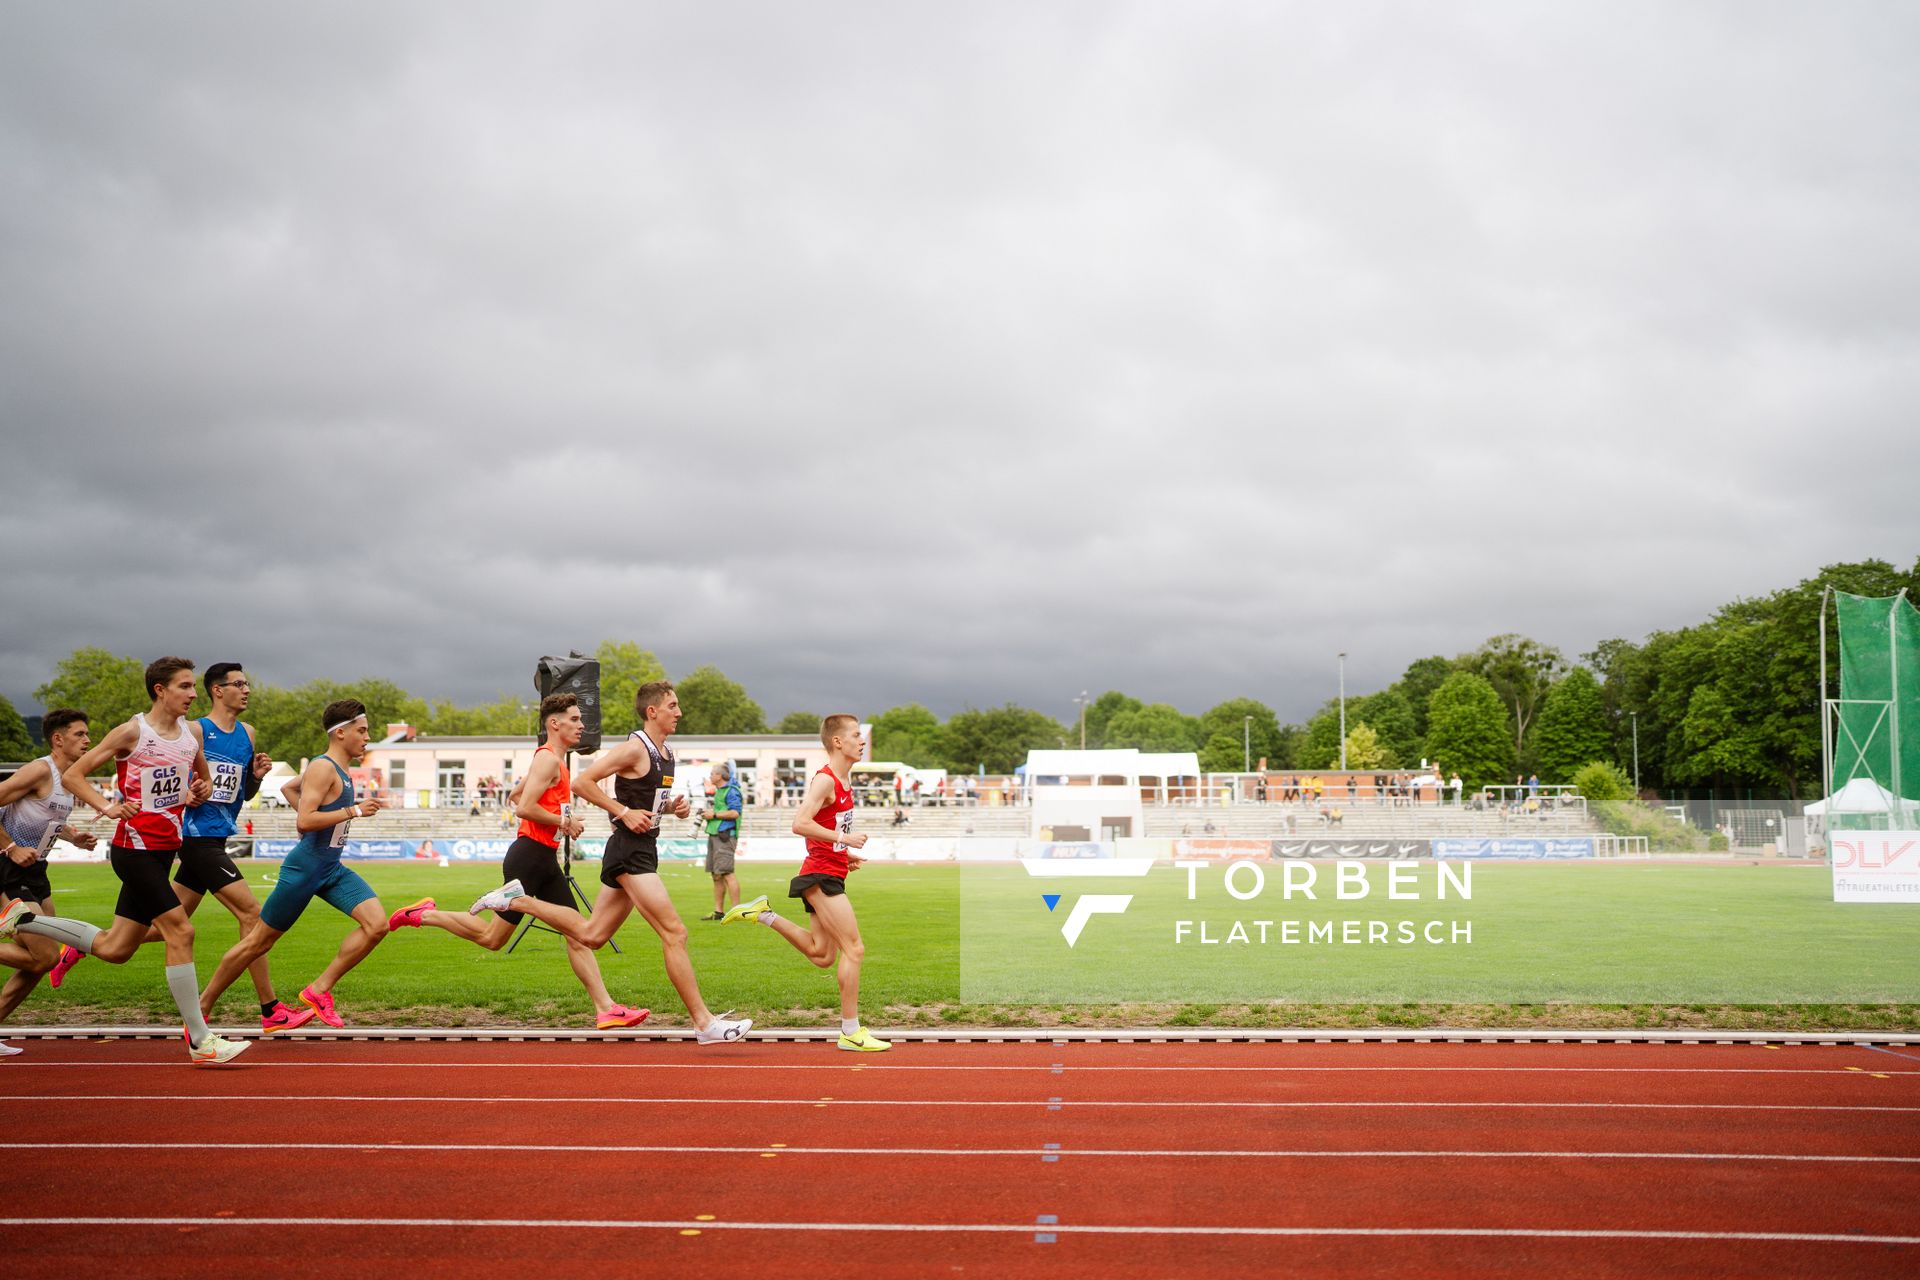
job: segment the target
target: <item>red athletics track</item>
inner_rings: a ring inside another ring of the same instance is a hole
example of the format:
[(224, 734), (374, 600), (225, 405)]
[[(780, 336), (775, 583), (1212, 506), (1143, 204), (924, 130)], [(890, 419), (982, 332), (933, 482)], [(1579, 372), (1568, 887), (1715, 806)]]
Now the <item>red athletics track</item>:
[[(881, 1058), (842, 1054), (824, 1044), (756, 1042), (704, 1049), (682, 1042), (499, 1043), (284, 1039), (257, 1045), (230, 1069), (192, 1069), (173, 1043), (41, 1040), (3, 1064), (5, 1129), (20, 1148), (1, 1221), (23, 1270), (62, 1275), (101, 1265), (143, 1276), (318, 1275), (400, 1267), (410, 1277), (545, 1267), (552, 1277), (703, 1273), (785, 1277), (808, 1265), (856, 1275), (1166, 1275), (1198, 1273), (1719, 1276), (1920, 1275), (1920, 1049), (1639, 1044), (905, 1044)], [(59, 1144), (57, 1166), (33, 1145)]]

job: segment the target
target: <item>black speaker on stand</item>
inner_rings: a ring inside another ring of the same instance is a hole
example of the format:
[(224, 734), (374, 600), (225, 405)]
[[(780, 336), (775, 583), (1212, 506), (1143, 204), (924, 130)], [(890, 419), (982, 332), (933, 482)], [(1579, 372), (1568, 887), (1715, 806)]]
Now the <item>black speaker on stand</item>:
[[(556, 693), (569, 693), (575, 695), (585, 730), (576, 749), (588, 753), (597, 752), (602, 744), (599, 662), (574, 650), (568, 657), (545, 656), (538, 660), (534, 680), (535, 687), (542, 700)], [(590, 902), (571, 874), (572, 836), (563, 834), (561, 841), (563, 872), (584, 917), (591, 914)], [(558, 933), (528, 916), (523, 919), (521, 929), (506, 949), (510, 954), (533, 928)], [(608, 943), (617, 955), (622, 952), (616, 940)], [(571, 750), (565, 757), (566, 769), (571, 773)], [(544, 728), (541, 724), (536, 735), (536, 742), (543, 740)], [(563, 814), (571, 815), (571, 799), (563, 807)]]

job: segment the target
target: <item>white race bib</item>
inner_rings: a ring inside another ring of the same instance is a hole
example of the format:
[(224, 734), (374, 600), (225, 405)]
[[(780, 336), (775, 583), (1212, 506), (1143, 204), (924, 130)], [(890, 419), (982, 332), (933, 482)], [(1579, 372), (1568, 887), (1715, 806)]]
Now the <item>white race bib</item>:
[[(851, 808), (838, 814), (836, 821), (836, 829), (839, 835), (844, 837), (852, 832), (854, 812)], [(833, 848), (835, 852), (845, 852), (849, 846), (843, 840), (834, 844)]]
[(141, 807), (143, 812), (151, 813), (180, 808), (185, 804), (187, 788), (187, 767), (179, 763), (146, 767), (141, 770)]
[(62, 824), (57, 821), (48, 824), (35, 848), (36, 860), (44, 860), (51, 847), (58, 838)]
[(242, 765), (234, 762), (222, 760), (209, 760), (212, 776), (212, 791), (209, 802), (216, 804), (229, 804), (242, 795), (243, 787)]
[(666, 814), (673, 801), (671, 790), (674, 779), (673, 775), (667, 774), (662, 776), (660, 785), (655, 794), (652, 812), (657, 816)]
[(350, 820), (339, 824), (330, 829), (327, 847), (331, 849), (342, 849), (347, 841), (352, 822)]

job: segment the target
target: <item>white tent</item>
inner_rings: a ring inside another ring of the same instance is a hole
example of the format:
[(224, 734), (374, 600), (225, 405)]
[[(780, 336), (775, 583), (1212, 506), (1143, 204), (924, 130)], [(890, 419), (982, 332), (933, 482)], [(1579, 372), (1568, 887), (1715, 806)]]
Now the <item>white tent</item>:
[(1810, 830), (1824, 830), (1828, 814), (1861, 817), (1879, 817), (1893, 822), (1898, 827), (1903, 818), (1910, 818), (1920, 806), (1916, 801), (1898, 797), (1869, 777), (1851, 779), (1832, 795), (1804, 806), (1803, 812), (1808, 820)]

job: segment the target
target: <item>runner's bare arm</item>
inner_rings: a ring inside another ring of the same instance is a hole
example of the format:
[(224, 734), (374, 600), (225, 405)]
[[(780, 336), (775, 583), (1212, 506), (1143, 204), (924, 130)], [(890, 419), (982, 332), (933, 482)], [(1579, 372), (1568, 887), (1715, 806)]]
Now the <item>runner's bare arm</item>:
[(599, 784), (601, 780), (631, 768), (637, 764), (642, 747), (637, 739), (629, 739), (620, 746), (598, 758), (573, 780), (573, 795), (606, 811), (618, 822), (637, 834), (647, 832), (653, 825), (652, 815), (643, 811), (627, 808), (606, 794)]
[(302, 833), (316, 832), (332, 828), (358, 816), (358, 806), (323, 812), (322, 807), (340, 796), (342, 786), (337, 773), (325, 756), (311, 762), (301, 780), (296, 817), (296, 829)]
[(62, 783), (78, 802), (86, 804), (104, 816), (116, 819), (131, 818), (139, 812), (139, 807), (125, 800), (110, 804), (88, 781), (88, 774), (121, 754), (131, 752), (140, 739), (137, 721), (130, 719), (112, 730), (77, 761), (62, 773)]
[(559, 762), (549, 751), (535, 754), (531, 768), (515, 789), (515, 816), (538, 824), (558, 828), (564, 825), (562, 815), (546, 809), (539, 804), (539, 799), (557, 779), (560, 767)]
[(791, 828), (792, 834), (832, 844), (840, 841), (841, 833), (815, 822), (812, 815), (832, 802), (834, 793), (831, 780), (816, 773), (806, 787)]
[(45, 762), (45, 769), (32, 767), (43, 762), (34, 761), (0, 783), (0, 807), (4, 807), (30, 795), (38, 795), (40, 782), (50, 779), (53, 769), (51, 762)]

